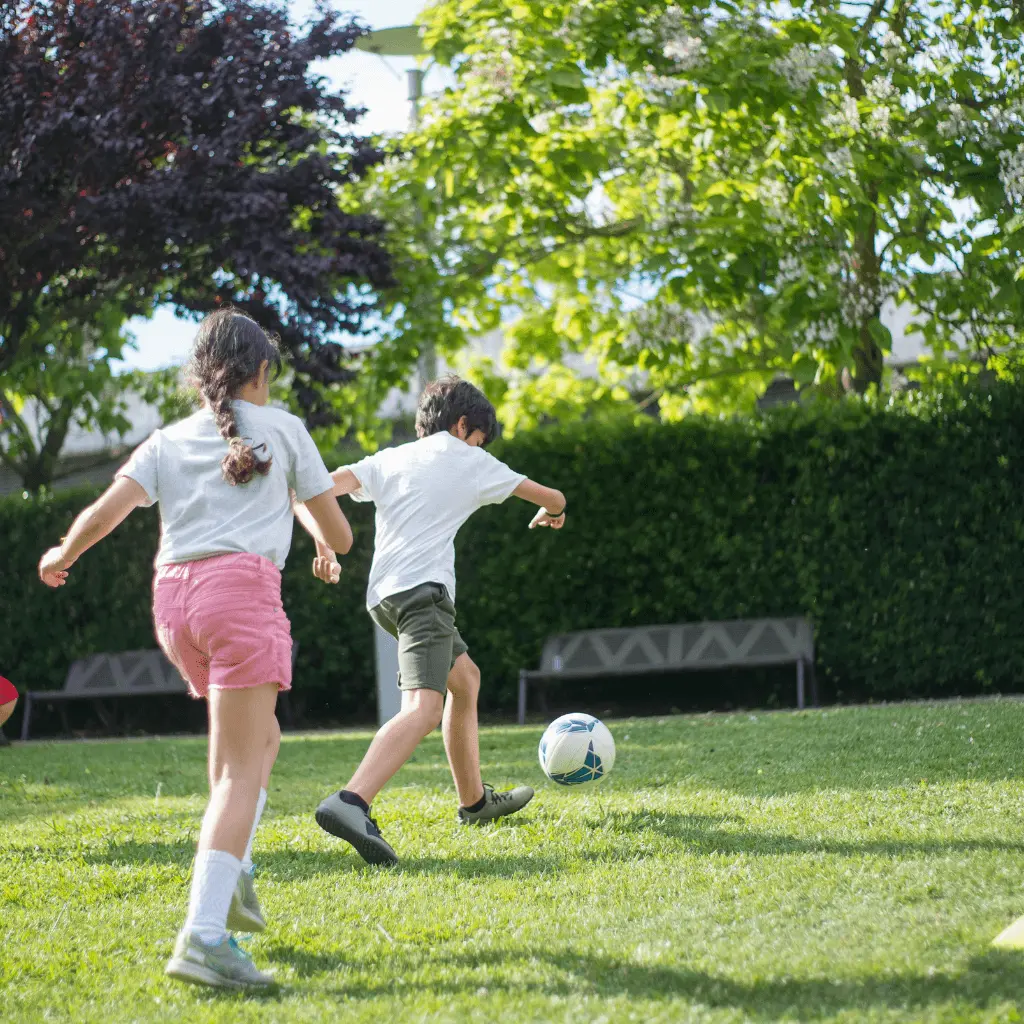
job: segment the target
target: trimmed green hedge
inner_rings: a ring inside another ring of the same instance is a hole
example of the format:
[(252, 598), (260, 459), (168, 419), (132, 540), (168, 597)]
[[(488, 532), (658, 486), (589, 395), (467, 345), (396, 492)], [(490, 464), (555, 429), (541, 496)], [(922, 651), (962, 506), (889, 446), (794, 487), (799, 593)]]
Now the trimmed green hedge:
[[(567, 529), (526, 531), (531, 509), (515, 499), (479, 512), (458, 540), (459, 624), (484, 674), (484, 707), (511, 708), (519, 666), (535, 666), (545, 637), (564, 630), (613, 625), (807, 614), (816, 624), (819, 675), (827, 692), (842, 697), (904, 697), (1018, 688), (1024, 663), (1024, 457), (1021, 447), (1024, 387), (1002, 383), (983, 393), (947, 395), (885, 410), (858, 403), (778, 410), (762, 420), (721, 421), (693, 418), (678, 425), (542, 430), (496, 445), (496, 453), (521, 472), (566, 491), (570, 505)], [(60, 687), (69, 661), (88, 652), (152, 646), (148, 591), (156, 539), (156, 511), (138, 512), (77, 567), (68, 586), (52, 594), (35, 581), (35, 563), (46, 544), (59, 537), (89, 494), (0, 502), (0, 671), (22, 687)], [(296, 687), (309, 712), (337, 720), (373, 713), (373, 636), (362, 600), (371, 547), (372, 523), (367, 507), (345, 502), (357, 535), (340, 587), (328, 589), (309, 575), (310, 545), (299, 533), (285, 577), (285, 602), (301, 649)]]

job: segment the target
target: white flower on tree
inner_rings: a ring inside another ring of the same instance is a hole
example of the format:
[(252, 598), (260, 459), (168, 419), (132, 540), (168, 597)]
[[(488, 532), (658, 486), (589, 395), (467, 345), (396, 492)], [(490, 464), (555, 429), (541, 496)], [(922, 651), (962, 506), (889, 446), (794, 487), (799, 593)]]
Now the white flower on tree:
[(856, 99), (851, 96), (844, 96), (838, 110), (832, 112), (825, 117), (824, 122), (825, 127), (832, 131), (848, 131), (857, 134), (861, 129), (861, 119)]
[(841, 177), (849, 176), (854, 166), (854, 161), (852, 153), (849, 147), (844, 146), (832, 151), (826, 152), (826, 159), (833, 173)]
[(972, 120), (961, 105), (957, 103), (951, 103), (945, 109), (946, 117), (937, 124), (937, 131), (944, 139), (959, 139), (966, 138), (972, 127)]
[(788, 188), (784, 182), (776, 179), (763, 179), (758, 183), (757, 190), (758, 198), (768, 211), (776, 217), (782, 216), (786, 213), (790, 196)]
[(891, 116), (891, 110), (888, 106), (880, 105), (872, 109), (868, 118), (868, 129), (871, 134), (877, 137), (882, 137), (888, 135), (890, 130)]
[(774, 284), (775, 288), (781, 291), (791, 284), (801, 280), (805, 275), (805, 269), (801, 260), (795, 255), (787, 254), (780, 260)]
[(886, 77), (876, 77), (867, 83), (865, 90), (867, 96), (874, 104), (883, 104), (889, 102), (896, 95), (896, 90), (890, 78)]
[(796, 44), (784, 55), (773, 61), (772, 70), (785, 80), (790, 89), (796, 92), (805, 92), (812, 84), (829, 75), (836, 65), (835, 57), (826, 49), (813, 49), (805, 44)]
[(689, 70), (697, 65), (705, 52), (703, 41), (696, 37), (684, 35), (664, 43), (663, 53), (666, 58), (673, 61), (679, 70)]
[(1024, 143), (1020, 143), (1015, 151), (1004, 151), (999, 154), (1000, 169), (999, 178), (1004, 188), (1008, 200), (1012, 203), (1024, 203)]
[(835, 342), (838, 333), (835, 321), (830, 318), (810, 320), (805, 329), (805, 338), (808, 343), (828, 348)]
[(902, 56), (904, 48), (903, 41), (894, 32), (888, 30), (882, 40), (882, 47), (881, 45), (883, 59), (887, 62), (894, 62)]

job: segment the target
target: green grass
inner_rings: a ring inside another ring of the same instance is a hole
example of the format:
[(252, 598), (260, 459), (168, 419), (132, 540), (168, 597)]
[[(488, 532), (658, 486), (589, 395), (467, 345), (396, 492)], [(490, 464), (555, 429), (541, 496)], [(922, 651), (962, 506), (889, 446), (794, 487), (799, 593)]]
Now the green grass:
[(540, 728), (485, 729), (481, 743), (488, 781), (535, 783), (539, 795), (521, 817), (477, 830), (460, 829), (439, 738), (432, 737), (380, 798), (375, 811), (403, 862), (394, 870), (369, 869), (346, 847), (317, 830), (310, 813), (322, 796), (345, 779), (367, 746), (368, 733), (286, 737), (257, 847), (258, 887), (271, 927), (249, 943), (259, 966), (273, 966), (284, 985), (275, 995), (248, 998), (173, 985), (161, 973), (185, 910), (190, 859), (204, 801), (204, 741), (194, 738), (17, 746), (0, 750), (0, 1017), (7, 1021), (325, 1021), (380, 1022), (819, 1021), (1018, 1021), (1024, 1004), (1024, 956), (991, 951), (989, 940), (1024, 909), (1024, 802), (1020, 780), (1024, 702), (999, 700), (965, 703), (613, 721), (619, 759), (613, 776), (591, 787), (564, 789), (542, 781), (535, 757)]

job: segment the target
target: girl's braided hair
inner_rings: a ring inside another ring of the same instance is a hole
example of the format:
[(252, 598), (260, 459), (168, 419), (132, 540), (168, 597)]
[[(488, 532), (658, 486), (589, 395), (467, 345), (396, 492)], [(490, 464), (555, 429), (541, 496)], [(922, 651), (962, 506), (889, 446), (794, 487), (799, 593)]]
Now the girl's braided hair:
[(189, 378), (199, 390), (212, 411), (220, 433), (229, 443), (229, 450), (221, 462), (223, 476), (232, 485), (248, 483), (256, 474), (265, 475), (271, 470), (272, 458), (258, 459), (250, 439), (239, 437), (232, 401), (246, 383), (258, 379), (262, 363), (266, 360), (275, 374), (281, 370), (281, 358), (277, 339), (267, 334), (254, 320), (234, 309), (228, 308), (209, 313), (200, 324), (186, 371)]

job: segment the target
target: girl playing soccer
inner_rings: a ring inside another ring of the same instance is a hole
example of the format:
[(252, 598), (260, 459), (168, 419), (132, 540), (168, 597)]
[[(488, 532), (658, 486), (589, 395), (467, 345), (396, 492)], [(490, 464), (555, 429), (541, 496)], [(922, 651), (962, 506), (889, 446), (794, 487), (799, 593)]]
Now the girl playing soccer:
[(277, 345), (253, 320), (230, 309), (211, 314), (200, 324), (188, 371), (205, 402), (201, 411), (153, 434), (133, 454), (104, 494), (77, 517), (63, 543), (43, 555), (38, 574), (47, 586), (62, 587), (75, 560), (119, 525), (134, 508), (160, 502), (161, 538), (155, 565), (154, 620), (159, 644), (188, 683), (193, 695), (209, 700), (209, 796), (194, 864), (189, 911), (165, 973), (181, 980), (221, 987), (263, 987), (273, 982), (227, 934), (228, 927), (254, 931), (264, 927), (248, 870), (252, 843), (281, 736), (274, 711), (278, 692), (291, 688), (291, 634), (281, 599), (281, 576), (293, 529), (293, 500), (305, 502), (314, 539), (347, 553), (352, 543), (351, 530), (332, 493), (334, 483), (301, 420), (268, 405), (270, 369), (281, 366)]

